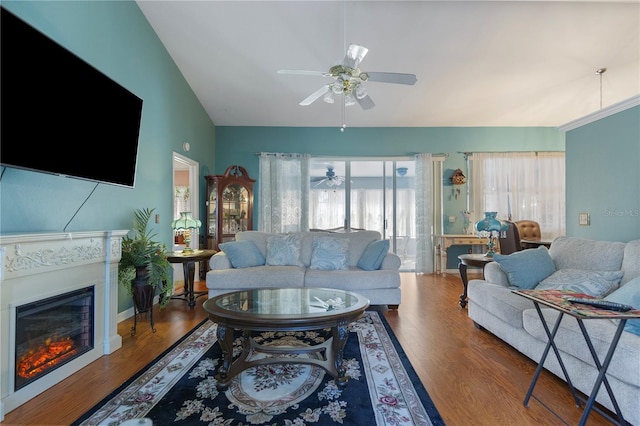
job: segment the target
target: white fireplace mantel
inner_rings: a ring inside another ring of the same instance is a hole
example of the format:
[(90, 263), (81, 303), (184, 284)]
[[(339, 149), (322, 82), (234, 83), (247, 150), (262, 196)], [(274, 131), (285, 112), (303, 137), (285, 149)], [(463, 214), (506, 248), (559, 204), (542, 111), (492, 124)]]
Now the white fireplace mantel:
[[(0, 345), (3, 349), (0, 353), (0, 421), (4, 419), (4, 415), (102, 356), (110, 354), (122, 346), (122, 338), (117, 333), (118, 288), (117, 273), (121, 252), (121, 242), (128, 230), (100, 231), (4, 235), (0, 235)], [(60, 367), (21, 389), (14, 391), (15, 344), (15, 314), (17, 306), (62, 294), (89, 286), (95, 286), (94, 318), (95, 322), (94, 339), (94, 349)]]

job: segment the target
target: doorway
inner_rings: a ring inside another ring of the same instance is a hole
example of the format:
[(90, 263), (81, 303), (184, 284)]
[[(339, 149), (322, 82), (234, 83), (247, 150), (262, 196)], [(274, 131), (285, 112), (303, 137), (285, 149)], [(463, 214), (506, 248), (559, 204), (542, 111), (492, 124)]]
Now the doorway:
[(310, 212), (309, 225), (311, 229), (326, 229), (342, 232), (349, 232), (363, 229), (379, 231), (383, 239), (390, 239), (391, 250), (402, 259), (401, 271), (415, 271), (416, 238), (415, 219), (415, 164), (410, 158), (367, 159), (330, 159), (316, 158), (311, 160), (310, 169), (311, 178), (310, 187)]
[[(181, 212), (190, 211), (195, 219), (199, 219), (200, 212), (199, 205), (199, 187), (198, 183), (199, 171), (199, 163), (174, 151), (172, 158), (173, 170), (173, 190), (172, 195), (173, 215), (173, 219), (179, 218)], [(174, 290), (179, 287), (184, 287), (184, 282), (182, 264), (173, 264), (174, 272)], [(200, 239), (201, 229), (198, 229), (191, 233), (191, 240), (190, 247), (197, 250), (200, 246)], [(185, 248), (184, 242), (174, 238), (174, 242), (173, 251), (179, 251)], [(196, 263), (196, 277), (201, 276), (198, 269), (200, 265)]]

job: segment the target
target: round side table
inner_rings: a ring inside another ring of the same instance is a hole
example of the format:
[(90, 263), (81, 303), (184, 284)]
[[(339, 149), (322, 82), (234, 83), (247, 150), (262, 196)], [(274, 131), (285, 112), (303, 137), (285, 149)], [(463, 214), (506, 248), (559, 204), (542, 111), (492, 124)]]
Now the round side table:
[(463, 254), (458, 256), (459, 262), (458, 268), (462, 280), (463, 288), (463, 292), (460, 297), (459, 301), (459, 305), (463, 308), (465, 308), (467, 301), (467, 288), (468, 284), (467, 273), (467, 266), (483, 268), (483, 272), (485, 265), (489, 263), (494, 261), (492, 257), (488, 257), (483, 254)]
[(171, 252), (167, 253), (167, 257), (170, 263), (182, 263), (183, 267), (184, 281), (184, 290), (181, 294), (173, 295), (169, 298), (174, 299), (180, 299), (186, 301), (191, 309), (195, 308), (196, 301), (195, 303), (196, 298), (209, 293), (206, 291), (194, 291), (195, 262), (206, 261), (217, 252), (214, 250), (194, 250), (190, 252)]

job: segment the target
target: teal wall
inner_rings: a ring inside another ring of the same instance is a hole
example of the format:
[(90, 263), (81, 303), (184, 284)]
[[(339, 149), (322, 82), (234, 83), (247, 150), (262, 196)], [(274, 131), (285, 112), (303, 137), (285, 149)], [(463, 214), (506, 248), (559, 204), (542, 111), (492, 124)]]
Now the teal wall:
[[(135, 2), (130, 1), (2, 1), (2, 6), (29, 23), (143, 99), (143, 109), (140, 133), (137, 171), (134, 189), (100, 183), (94, 191), (96, 183), (9, 168), (0, 169), (0, 233), (58, 232), (69, 231), (130, 229), (135, 208), (155, 208), (160, 217), (160, 223), (154, 226), (159, 240), (172, 247), (174, 238), (169, 224), (173, 218), (172, 155), (174, 151), (199, 162), (201, 175), (209, 174), (213, 168), (215, 144), (215, 127)], [(119, 313), (131, 306), (131, 301), (124, 291), (120, 291)], [(78, 158), (77, 161), (99, 162), (101, 147), (95, 146), (96, 158)], [(73, 155), (73, 152), (65, 152), (64, 140), (51, 140), (60, 147), (60, 155)], [(191, 152), (183, 152), (183, 142), (190, 142)], [(204, 194), (204, 178), (202, 178), (201, 194)], [(38, 115), (34, 112), (34, 126)], [(204, 218), (204, 206), (200, 216)]]
[[(343, 133), (337, 128), (321, 128), (241, 127), (216, 126), (216, 173), (222, 173), (229, 165), (238, 164), (246, 168), (252, 178), (258, 178), (259, 164), (258, 152), (306, 153), (319, 156), (407, 156), (423, 152), (447, 155), (444, 164), (445, 185), (450, 187), (449, 176), (458, 167), (468, 176), (464, 152), (499, 151), (565, 151), (565, 133), (553, 128), (416, 128), (347, 128)], [(452, 215), (460, 219), (460, 211), (466, 209), (466, 195), (464, 191), (456, 200), (445, 187), (444, 217)], [(458, 220), (453, 224), (445, 223), (445, 233), (462, 233), (462, 222)]]
[[(634, 107), (567, 132), (566, 138), (567, 234), (584, 238), (625, 242), (640, 238), (640, 106)], [(580, 226), (578, 223), (578, 213), (590, 213), (590, 226)]]

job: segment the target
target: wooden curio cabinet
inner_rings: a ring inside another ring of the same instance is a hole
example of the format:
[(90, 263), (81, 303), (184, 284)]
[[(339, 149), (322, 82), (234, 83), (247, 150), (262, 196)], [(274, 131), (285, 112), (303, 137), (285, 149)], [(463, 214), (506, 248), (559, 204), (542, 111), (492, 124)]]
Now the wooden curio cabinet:
[(251, 179), (244, 168), (236, 164), (227, 168), (223, 175), (214, 175), (206, 176), (207, 184), (207, 193), (206, 244), (208, 249), (219, 250), (218, 244), (229, 241), (233, 241), (237, 232), (241, 231), (252, 230), (253, 224), (253, 185), (256, 179)]

